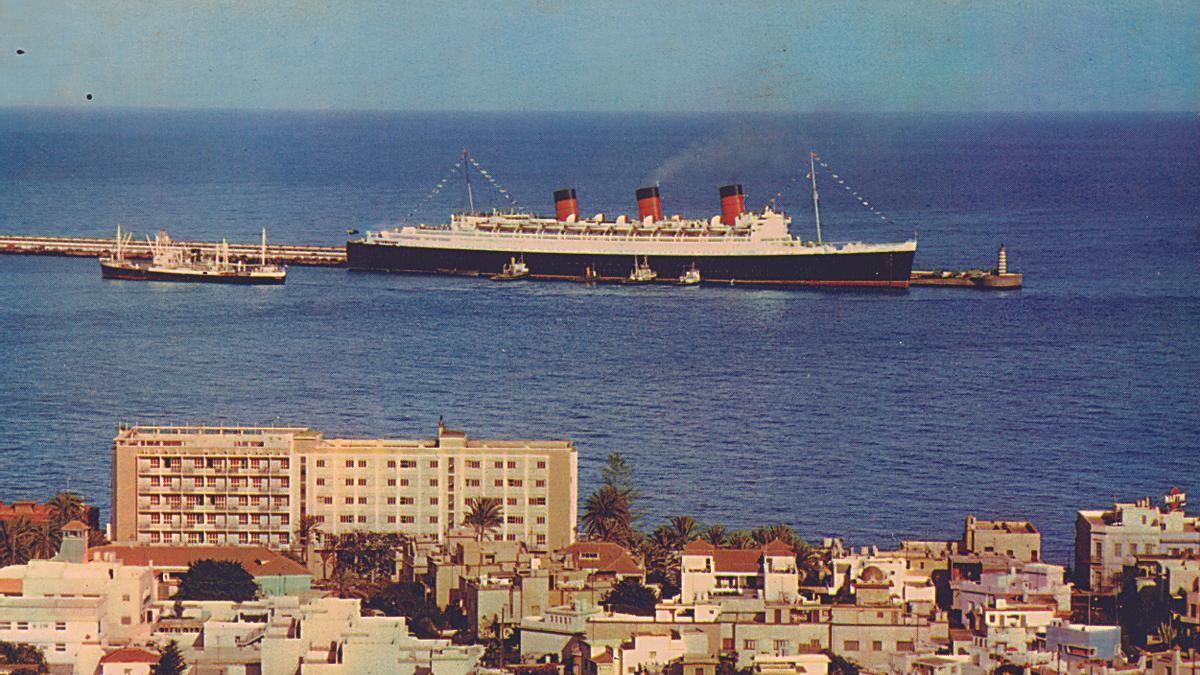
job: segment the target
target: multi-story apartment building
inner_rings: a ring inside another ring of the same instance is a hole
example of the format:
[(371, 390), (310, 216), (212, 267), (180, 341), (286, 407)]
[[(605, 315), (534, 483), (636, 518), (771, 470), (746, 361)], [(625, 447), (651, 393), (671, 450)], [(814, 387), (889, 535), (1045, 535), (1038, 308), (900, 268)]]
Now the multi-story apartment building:
[(323, 533), (334, 534), (355, 530), (397, 533), (425, 539), (444, 540), (449, 529), (461, 525), (471, 499), (494, 496), (503, 504), (503, 523), (493, 533), (499, 539), (524, 542), (532, 551), (550, 551), (574, 543), (577, 512), (577, 451), (570, 441), (468, 439), (464, 432), (450, 430), (440, 424), (436, 439), (327, 439), (317, 430), (295, 427), (132, 426), (120, 428), (113, 445), (113, 531), (116, 542), (228, 545), (263, 545), (280, 548), (292, 545), (299, 518), (314, 515)]
[(1075, 564), (1076, 582), (1080, 587), (1093, 591), (1108, 592), (1117, 590), (1119, 578), (1126, 565), (1133, 565), (1139, 556), (1163, 555), (1175, 557), (1200, 554), (1200, 517), (1185, 515), (1181, 500), (1156, 507), (1148, 497), (1133, 503), (1116, 503), (1111, 510), (1098, 511), (1082, 510), (1077, 513), (1075, 537)]

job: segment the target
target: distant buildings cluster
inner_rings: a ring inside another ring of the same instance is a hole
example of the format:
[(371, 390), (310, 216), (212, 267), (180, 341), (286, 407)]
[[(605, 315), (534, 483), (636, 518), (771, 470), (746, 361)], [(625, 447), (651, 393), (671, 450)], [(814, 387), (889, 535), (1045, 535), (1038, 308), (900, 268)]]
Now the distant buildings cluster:
[[(966, 518), (961, 538), (950, 541), (903, 541), (893, 550), (848, 547), (828, 539), (802, 565), (795, 544), (776, 539), (740, 549), (693, 538), (657, 564), (676, 574), (678, 593), (636, 610), (612, 601), (616, 589), (651, 586), (645, 554), (606, 541), (576, 541), (577, 453), (568, 441), (477, 441), (439, 425), (437, 438), (411, 441), (325, 439), (319, 432), (300, 428), (128, 427), (113, 442), (113, 544), (89, 547), (86, 523), (64, 525), (58, 557), (0, 568), (0, 641), (35, 644), (55, 672), (148, 674), (164, 644), (175, 639), (194, 673), (384, 673), (458, 675), (484, 670), (485, 644), (516, 631), (519, 651), (487, 667), (567, 675), (730, 675), (738, 672), (823, 675), (851, 661), (865, 673), (979, 675), (1001, 672), (1178, 675), (1200, 667), (1200, 658), (1174, 647), (1200, 636), (1200, 528), (1177, 490), (1157, 504), (1145, 499), (1077, 513), (1074, 572), (1041, 559), (1041, 534), (1030, 521)], [(320, 539), (363, 530), (405, 535), (390, 567), (392, 581), (420, 584), (430, 606), (460, 612), (464, 623), (453, 637), (417, 638), (405, 618), (365, 615), (361, 600), (330, 597), (329, 556)], [(245, 602), (177, 600), (178, 581), (194, 562), (207, 559), (238, 562), (259, 584), (259, 598)], [(1165, 625), (1135, 636), (1121, 630), (1123, 599), (1128, 593), (1157, 602)], [(495, 498), (504, 508), (499, 521), (482, 530), (461, 527), (470, 499)], [(301, 542), (296, 529), (301, 520), (319, 524), (312, 542)]]

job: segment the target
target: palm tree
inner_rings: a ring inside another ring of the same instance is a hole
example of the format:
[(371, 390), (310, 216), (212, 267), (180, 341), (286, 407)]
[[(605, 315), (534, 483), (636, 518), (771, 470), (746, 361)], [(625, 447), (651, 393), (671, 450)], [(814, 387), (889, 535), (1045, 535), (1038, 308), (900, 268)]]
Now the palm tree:
[(0, 521), (0, 564), (7, 565), (14, 565), (27, 563), (30, 557), (30, 544), (35, 534), (34, 527), (26, 517), (22, 516), (12, 520)]
[(320, 535), (321, 529), (321, 522), (315, 515), (302, 515), (297, 523), (296, 532), (296, 540), (301, 548), (300, 555), (303, 563), (307, 566), (309, 551), (314, 540)]
[(753, 548), (757, 546), (755, 539), (750, 532), (743, 530), (736, 530), (726, 535), (726, 545), (732, 548), (743, 549)]
[(52, 522), (59, 526), (63, 525), (73, 520), (85, 520), (87, 515), (84, 500), (78, 495), (69, 491), (62, 491), (45, 503), (51, 515)]
[(633, 541), (632, 516), (628, 499), (620, 489), (610, 485), (604, 485), (590, 495), (586, 501), (581, 519), (586, 534), (593, 540), (609, 541), (627, 545)]
[(756, 543), (761, 546), (769, 543), (777, 539), (781, 541), (785, 544), (795, 549), (803, 542), (792, 527), (781, 523), (777, 523), (771, 525), (757, 528), (752, 532), (752, 536)]
[(677, 549), (682, 549), (686, 544), (695, 539), (699, 538), (702, 528), (691, 516), (683, 515), (670, 518), (670, 524)]
[(724, 526), (717, 524), (713, 524), (703, 529), (700, 533), (699, 538), (715, 546), (720, 547), (725, 545), (727, 540), (727, 532)]
[(28, 545), (28, 553), (31, 558), (42, 559), (49, 559), (58, 553), (62, 538), (61, 527), (50, 522), (33, 525)]
[(802, 584), (807, 581), (818, 582), (829, 572), (830, 555), (828, 549), (823, 549), (802, 541), (795, 548), (797, 568), (800, 573)]
[(478, 541), (483, 541), (485, 535), (488, 531), (499, 528), (503, 523), (503, 507), (500, 499), (493, 497), (480, 497), (467, 500), (468, 509), (463, 519), (463, 524), (472, 528), (475, 532)]

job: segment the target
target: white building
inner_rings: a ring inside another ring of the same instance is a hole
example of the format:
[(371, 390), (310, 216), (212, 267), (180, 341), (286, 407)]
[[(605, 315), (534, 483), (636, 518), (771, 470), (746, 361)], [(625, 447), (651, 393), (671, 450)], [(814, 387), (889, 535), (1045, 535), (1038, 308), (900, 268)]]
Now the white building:
[(702, 540), (694, 540), (686, 545), (681, 554), (681, 591), (679, 603), (687, 604), (725, 597), (755, 597), (767, 602), (792, 602), (797, 598), (800, 581), (794, 551), (778, 539), (756, 549), (742, 549), (720, 548)]
[(1189, 553), (1200, 557), (1200, 518), (1186, 515), (1182, 509), (1182, 501), (1171, 497), (1183, 497), (1177, 491), (1168, 497), (1168, 505), (1161, 507), (1154, 505), (1148, 497), (1133, 503), (1116, 503), (1111, 510), (1097, 511), (1079, 511), (1077, 515), (1075, 545), (1076, 581), (1079, 586), (1094, 591), (1108, 592), (1114, 590), (1120, 574), (1126, 565), (1133, 565), (1138, 555), (1164, 555), (1176, 557)]
[(0, 641), (29, 643), (43, 650), (48, 664), (74, 666), (76, 672), (93, 673), (108, 647), (130, 644), (148, 639), (155, 617), (152, 603), (156, 595), (154, 575), (149, 568), (123, 565), (119, 562), (81, 562), (86, 555), (86, 526), (73, 521), (62, 528), (64, 540), (59, 556), (51, 560), (33, 560), (26, 564), (0, 568)]

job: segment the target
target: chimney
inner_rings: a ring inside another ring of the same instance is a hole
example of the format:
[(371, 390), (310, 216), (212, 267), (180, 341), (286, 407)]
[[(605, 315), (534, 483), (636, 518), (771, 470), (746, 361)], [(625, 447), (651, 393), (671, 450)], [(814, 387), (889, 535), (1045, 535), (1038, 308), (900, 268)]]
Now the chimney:
[(75, 563), (82, 563), (87, 561), (88, 555), (87, 535), (89, 530), (88, 526), (78, 520), (73, 520), (62, 526), (61, 531), (62, 538), (58, 554), (52, 559), (57, 561)]
[(732, 184), (720, 187), (719, 192), (721, 199), (721, 210), (722, 208), (721, 221), (723, 224), (731, 226), (736, 224), (737, 217), (745, 211), (745, 198), (740, 184)]
[(556, 209), (556, 217), (558, 221), (567, 221), (573, 216), (574, 220), (578, 220), (579, 214), (575, 190), (572, 188), (564, 188), (554, 192), (554, 197)]
[(636, 191), (639, 221), (643, 221), (647, 217), (651, 217), (655, 222), (663, 219), (659, 190), (657, 186), (651, 186), (640, 188)]

